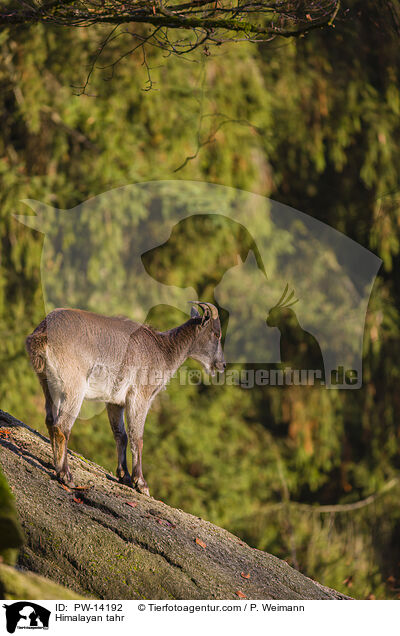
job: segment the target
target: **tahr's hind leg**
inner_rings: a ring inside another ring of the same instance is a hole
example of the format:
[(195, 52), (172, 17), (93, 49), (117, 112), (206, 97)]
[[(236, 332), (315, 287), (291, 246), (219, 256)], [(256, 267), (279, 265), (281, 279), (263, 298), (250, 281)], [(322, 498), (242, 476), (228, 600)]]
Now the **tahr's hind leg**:
[(126, 458), (127, 442), (128, 441), (123, 418), (124, 408), (118, 405), (107, 403), (106, 406), (109, 420), (116, 444), (117, 450), (118, 465), (117, 467), (116, 474), (120, 482), (126, 485), (132, 486), (131, 477), (128, 470)]
[(52, 395), (49, 388), (47, 380), (45, 376), (39, 376), (39, 380), (45, 397), (45, 407), (46, 415), (45, 422), (50, 436), (51, 438), (52, 429), (54, 422), (54, 417), (56, 416), (57, 408), (56, 404), (57, 400), (56, 396)]
[(72, 427), (79, 412), (83, 401), (84, 393), (81, 389), (75, 389), (61, 399), (59, 407), (53, 419), (53, 423), (49, 430), (53, 450), (55, 467), (58, 478), (67, 485), (72, 488), (75, 486), (72, 475), (68, 466), (67, 451), (67, 446)]
[(39, 376), (39, 380), (45, 397), (45, 406), (46, 416), (45, 420), (53, 452), (55, 468), (58, 476), (60, 477), (64, 476), (64, 473), (67, 473), (67, 481), (72, 484), (72, 477), (70, 473), (68, 475), (68, 467), (66, 464), (66, 441), (65, 436), (61, 431), (59, 426), (55, 426), (55, 420), (58, 420), (58, 405), (60, 401), (58, 396), (53, 392), (50, 391), (48, 382), (45, 376)]

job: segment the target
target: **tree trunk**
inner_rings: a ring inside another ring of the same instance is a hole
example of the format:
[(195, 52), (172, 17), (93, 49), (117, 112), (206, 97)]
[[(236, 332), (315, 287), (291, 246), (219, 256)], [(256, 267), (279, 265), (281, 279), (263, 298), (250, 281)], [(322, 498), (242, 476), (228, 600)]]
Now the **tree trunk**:
[(249, 599), (337, 599), (346, 597), (309, 579), (279, 559), (249, 546), (225, 530), (203, 520), (142, 495), (127, 487), (119, 484), (116, 478), (97, 465), (70, 451), (69, 463), (78, 484), (86, 489), (69, 490), (55, 479), (51, 449), (48, 439), (6, 413), (0, 410), (0, 464), (15, 496), (17, 509), (26, 539), (18, 564), (88, 597), (120, 599), (239, 599), (242, 594)]

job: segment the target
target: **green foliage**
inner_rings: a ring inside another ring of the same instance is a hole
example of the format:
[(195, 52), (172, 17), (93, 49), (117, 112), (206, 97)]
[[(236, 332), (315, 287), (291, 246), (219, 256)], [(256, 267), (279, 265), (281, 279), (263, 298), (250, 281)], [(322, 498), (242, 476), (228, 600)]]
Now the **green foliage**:
[[(105, 29), (75, 30), (35, 27), (1, 33), (0, 99), (3, 122), (0, 144), (0, 229), (1, 251), (0, 292), (0, 393), (2, 408), (44, 432), (43, 398), (24, 351), (24, 338), (44, 316), (40, 271), (43, 236), (17, 222), (11, 214), (26, 214), (23, 198), (37, 199), (57, 208), (70, 208), (108, 189), (134, 182), (174, 178), (211, 181), (270, 196), (324, 221), (378, 254), (384, 262), (372, 295), (365, 327), (363, 388), (356, 391), (317, 391), (307, 387), (295, 389), (181, 386), (175, 379), (152, 407), (145, 430), (144, 471), (154, 496), (237, 532), (254, 546), (274, 552), (321, 582), (360, 597), (395, 598), (387, 578), (399, 579), (399, 527), (395, 490), (358, 512), (321, 514), (291, 505), (295, 501), (310, 505), (354, 502), (376, 491), (399, 470), (399, 310), (400, 306), (398, 188), (399, 144), (399, 53), (393, 37), (375, 14), (374, 3), (353, 3), (355, 20), (295, 42), (263, 44), (259, 49), (246, 44), (218, 49), (222, 52), (206, 58), (198, 52), (189, 59), (165, 57), (155, 48), (146, 55), (154, 88), (146, 92), (147, 70), (140, 51), (114, 67), (93, 72), (87, 96), (77, 97), (72, 87), (84, 83), (96, 42), (106, 35)], [(111, 277), (122, 292), (135, 284), (134, 276), (112, 260), (113, 249), (129, 249), (125, 239), (126, 209), (112, 211), (122, 227), (118, 235), (108, 233), (107, 209), (88, 263), (84, 247), (89, 233), (76, 238), (72, 229), (63, 234), (63, 241), (76, 241), (76, 255), (94, 291), (101, 275)], [(111, 431), (104, 412), (75, 424), (69, 446), (113, 471), (116, 459)], [(226, 238), (223, 227), (196, 257), (196, 287), (211, 301), (219, 257), (218, 246)], [(130, 45), (129, 35), (111, 42), (100, 59), (102, 66), (113, 63)], [(158, 307), (148, 318), (156, 327), (167, 328), (183, 319)], [(56, 290), (63, 257), (55, 249), (52, 283)], [(109, 313), (123, 312), (141, 318), (128, 304), (124, 308), (110, 307)], [(154, 266), (164, 272), (172, 265), (167, 254)], [(94, 292), (90, 299), (94, 309), (101, 300)], [(177, 274), (183, 278), (189, 264), (183, 263)], [(89, 230), (94, 221), (89, 215), (84, 220)], [(191, 239), (184, 231), (177, 242)]]
[[(18, 551), (23, 542), (23, 534), (17, 516), (12, 494), (4, 476), (0, 470), (0, 561), (12, 565), (16, 562)], [(1, 581), (0, 584), (1, 589)]]

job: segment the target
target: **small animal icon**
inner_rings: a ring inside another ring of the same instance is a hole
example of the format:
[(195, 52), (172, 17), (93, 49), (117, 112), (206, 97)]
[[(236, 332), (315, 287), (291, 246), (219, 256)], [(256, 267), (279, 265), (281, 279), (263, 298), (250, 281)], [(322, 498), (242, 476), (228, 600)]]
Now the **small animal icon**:
[(324, 363), (321, 348), (316, 338), (302, 327), (299, 322), (295, 312), (292, 308), (300, 299), (294, 299), (295, 293), (293, 289), (289, 294), (289, 286), (287, 283), (284, 291), (275, 306), (270, 309), (266, 321), (268, 327), (276, 327), (280, 332), (280, 354), (282, 367), (283, 366), (298, 370), (319, 372), (314, 376), (317, 380), (324, 381), (325, 377), (324, 368)]

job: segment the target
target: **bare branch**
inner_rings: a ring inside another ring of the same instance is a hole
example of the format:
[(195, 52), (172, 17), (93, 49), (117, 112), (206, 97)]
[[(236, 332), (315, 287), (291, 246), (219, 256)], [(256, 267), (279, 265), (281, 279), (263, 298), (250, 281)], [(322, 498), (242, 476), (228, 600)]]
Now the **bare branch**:
[(147, 90), (153, 86), (147, 62), (145, 46), (155, 46), (165, 51), (167, 55), (186, 55), (199, 48), (208, 56), (210, 46), (217, 46), (229, 42), (266, 42), (279, 36), (288, 38), (301, 36), (314, 29), (332, 26), (340, 7), (340, 0), (133, 0), (25, 0), (17, 2), (13, 1), (0, 3), (0, 26), (41, 24), (69, 27), (89, 28), (95, 25), (111, 25), (111, 31), (94, 53), (84, 85), (77, 87), (79, 94), (85, 94), (94, 70), (99, 67), (100, 57), (112, 40), (127, 32), (123, 25), (136, 25), (135, 32), (128, 31), (137, 41), (134, 46), (121, 55), (115, 62), (109, 65), (111, 78), (117, 63), (141, 48), (145, 67), (148, 75)]
[[(107, 0), (103, 3), (96, 0), (27, 0), (18, 4), (9, 2), (0, 8), (0, 25), (5, 25), (37, 23), (55, 24), (60, 26), (77, 27), (88, 27), (95, 24), (112, 24), (119, 25), (128, 23), (143, 24), (169, 29), (203, 32), (198, 37), (200, 44), (205, 36), (212, 36), (213, 41), (217, 43), (229, 39), (234, 40), (238, 37), (257, 41), (277, 36), (290, 37), (299, 35), (316, 28), (331, 24), (336, 16), (340, 5), (339, 0), (271, 0), (267, 1), (249, 0), (191, 0), (184, 2), (177, 0)], [(177, 47), (187, 50), (193, 48), (194, 44), (189, 38)]]
[[(173, 172), (177, 172), (183, 169), (191, 161), (197, 158), (201, 149), (206, 146), (216, 142), (216, 136), (220, 129), (229, 124), (236, 124), (248, 126), (260, 135), (262, 131), (246, 119), (234, 119), (219, 113), (212, 113), (214, 114), (201, 115), (199, 129), (197, 133), (197, 146), (195, 152), (191, 155), (187, 156), (185, 159)], [(216, 124), (211, 133), (205, 138), (201, 140), (201, 125), (203, 120), (210, 117), (224, 117), (224, 119)]]

